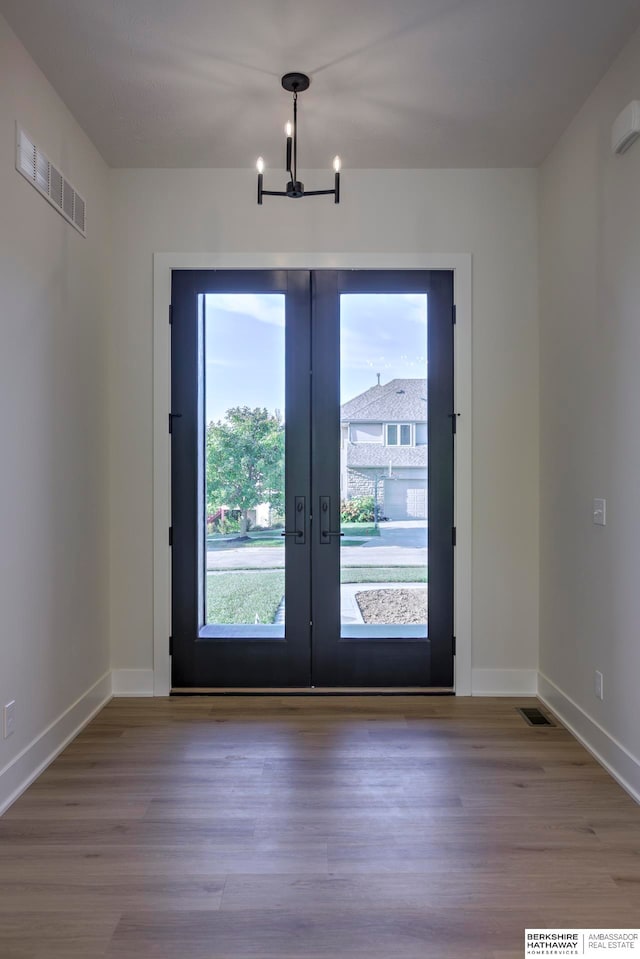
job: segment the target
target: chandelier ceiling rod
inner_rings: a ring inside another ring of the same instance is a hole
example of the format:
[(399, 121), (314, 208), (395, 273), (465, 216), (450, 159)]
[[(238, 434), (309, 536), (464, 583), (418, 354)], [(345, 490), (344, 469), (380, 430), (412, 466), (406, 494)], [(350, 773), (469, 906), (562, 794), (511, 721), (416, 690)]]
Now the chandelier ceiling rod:
[(286, 74), (281, 79), (282, 87), (293, 95), (293, 125), (289, 122), (285, 126), (286, 140), (286, 170), (290, 178), (285, 191), (278, 191), (266, 190), (263, 185), (264, 167), (264, 159), (260, 156), (257, 161), (258, 181), (257, 203), (261, 205), (265, 196), (281, 196), (293, 198), (300, 198), (306, 196), (333, 195), (335, 204), (340, 203), (340, 174), (341, 164), (339, 156), (335, 157), (333, 162), (334, 174), (334, 188), (330, 190), (305, 191), (304, 185), (297, 177), (298, 127), (298, 93), (308, 89), (310, 82), (309, 77), (301, 73), (294, 72)]

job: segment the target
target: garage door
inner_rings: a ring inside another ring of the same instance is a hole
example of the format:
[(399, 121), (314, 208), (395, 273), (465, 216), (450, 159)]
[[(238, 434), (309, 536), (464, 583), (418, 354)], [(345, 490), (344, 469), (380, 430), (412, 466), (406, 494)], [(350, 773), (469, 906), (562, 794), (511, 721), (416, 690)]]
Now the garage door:
[(425, 479), (399, 479), (397, 480), (385, 480), (384, 501), (384, 514), (391, 520), (425, 519), (427, 515), (427, 492)]

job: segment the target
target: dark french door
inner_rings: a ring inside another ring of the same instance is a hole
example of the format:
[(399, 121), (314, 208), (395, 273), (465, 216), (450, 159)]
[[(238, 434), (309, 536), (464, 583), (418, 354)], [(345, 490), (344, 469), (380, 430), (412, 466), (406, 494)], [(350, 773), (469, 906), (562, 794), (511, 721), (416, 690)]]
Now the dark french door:
[(453, 275), (447, 271), (174, 271), (172, 280), (171, 433), (172, 529), (172, 687), (176, 690), (219, 688), (353, 688), (452, 687), (453, 675)]

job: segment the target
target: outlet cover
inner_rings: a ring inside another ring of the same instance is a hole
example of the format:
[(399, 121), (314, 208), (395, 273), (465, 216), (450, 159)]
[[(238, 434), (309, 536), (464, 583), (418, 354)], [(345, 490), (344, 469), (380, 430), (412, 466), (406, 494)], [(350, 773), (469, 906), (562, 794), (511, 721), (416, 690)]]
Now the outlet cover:
[(603, 700), (603, 675), (600, 671), (595, 671), (595, 695), (599, 700)]
[(593, 525), (606, 526), (606, 500), (602, 498), (595, 498), (593, 501)]
[(11, 701), (4, 706), (3, 713), (3, 735), (5, 740), (15, 732), (16, 724), (16, 705), (15, 701)]

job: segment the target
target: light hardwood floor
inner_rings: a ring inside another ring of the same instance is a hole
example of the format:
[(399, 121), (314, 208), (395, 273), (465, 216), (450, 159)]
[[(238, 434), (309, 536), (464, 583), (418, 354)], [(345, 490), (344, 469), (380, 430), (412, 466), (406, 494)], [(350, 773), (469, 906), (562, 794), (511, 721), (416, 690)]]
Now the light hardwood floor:
[(10, 959), (398, 959), (521, 959), (526, 926), (640, 927), (640, 808), (562, 728), (529, 728), (514, 709), (531, 701), (410, 697), (218, 698), (112, 701), (0, 821), (0, 958)]

